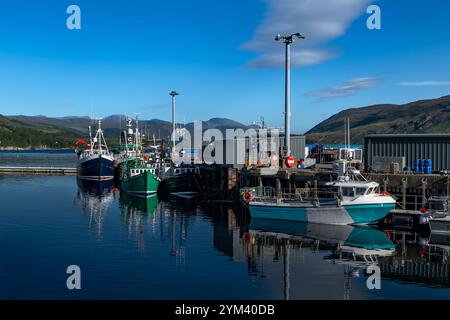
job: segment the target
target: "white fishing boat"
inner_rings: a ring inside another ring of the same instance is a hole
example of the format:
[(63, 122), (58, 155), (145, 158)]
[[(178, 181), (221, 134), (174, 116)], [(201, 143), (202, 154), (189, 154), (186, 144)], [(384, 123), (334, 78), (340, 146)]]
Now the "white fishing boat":
[(429, 219), (429, 223), (430, 229), (432, 233), (439, 233), (450, 234), (450, 229), (449, 200), (450, 198), (446, 197), (430, 197), (427, 202), (427, 212)]
[(349, 168), (347, 174), (325, 184), (325, 188), (330, 189), (328, 196), (320, 198), (317, 194), (312, 196), (308, 193), (295, 191), (295, 193), (277, 192), (272, 188), (251, 188), (242, 190), (242, 197), (248, 205), (252, 218), (274, 219), (338, 225), (357, 224), (369, 224), (378, 222), (386, 216), (396, 206), (396, 200), (386, 192), (379, 192), (379, 183), (368, 181), (355, 169)]

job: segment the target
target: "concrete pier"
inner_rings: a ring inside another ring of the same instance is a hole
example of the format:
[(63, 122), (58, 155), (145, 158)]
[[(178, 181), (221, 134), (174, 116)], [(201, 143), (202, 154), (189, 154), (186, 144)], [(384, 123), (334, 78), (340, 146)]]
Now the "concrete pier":
[(9, 166), (5, 167), (0, 167), (0, 174), (19, 174), (40, 175), (76, 175), (77, 171), (76, 168), (66, 167), (14, 167)]
[(446, 175), (432, 174), (427, 175), (423, 174), (406, 174), (402, 173), (396, 174), (375, 174), (371, 173), (365, 175), (369, 179), (378, 182), (382, 190), (388, 192), (396, 197), (400, 208), (412, 210), (418, 210), (423, 206), (425, 206), (427, 198), (433, 195), (450, 195), (450, 176)]

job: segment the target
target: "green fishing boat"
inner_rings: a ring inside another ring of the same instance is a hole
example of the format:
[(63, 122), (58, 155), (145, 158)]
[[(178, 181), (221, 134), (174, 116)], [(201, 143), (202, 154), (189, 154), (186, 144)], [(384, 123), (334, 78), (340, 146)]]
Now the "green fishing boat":
[(141, 157), (136, 157), (134, 158), (130, 158), (122, 162), (120, 168), (120, 181), (121, 191), (134, 195), (146, 197), (151, 196), (156, 196), (160, 180), (158, 176), (158, 168), (151, 164), (146, 162)]

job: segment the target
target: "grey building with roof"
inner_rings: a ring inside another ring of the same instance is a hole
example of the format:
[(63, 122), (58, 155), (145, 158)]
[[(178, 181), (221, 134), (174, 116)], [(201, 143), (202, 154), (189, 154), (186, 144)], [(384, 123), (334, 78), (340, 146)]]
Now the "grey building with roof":
[(364, 146), (365, 148), (365, 157), (364, 162), (365, 166), (365, 170), (370, 170), (376, 157), (405, 157), (405, 164), (414, 169), (414, 163), (416, 159), (432, 159), (432, 171), (445, 170), (450, 169), (450, 134), (373, 134), (365, 136)]

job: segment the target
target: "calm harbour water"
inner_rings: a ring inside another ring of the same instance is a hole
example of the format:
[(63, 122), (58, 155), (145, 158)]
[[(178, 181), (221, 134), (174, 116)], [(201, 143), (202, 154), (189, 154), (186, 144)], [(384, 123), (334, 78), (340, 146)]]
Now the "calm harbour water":
[(25, 167), (29, 166), (42, 167), (50, 167), (54, 166), (63, 167), (76, 167), (77, 158), (75, 152), (68, 150), (63, 150), (59, 151), (50, 152), (44, 151), (0, 151), (0, 166), (12, 166)]
[[(346, 226), (340, 227), (251, 220), (245, 211), (238, 205), (218, 203), (160, 202), (155, 198), (146, 201), (128, 197), (116, 189), (101, 194), (78, 185), (75, 177), (0, 175), (0, 299), (374, 299), (450, 299), (450, 286), (448, 257), (449, 239), (430, 239), (425, 235)], [(366, 285), (368, 277), (364, 270), (369, 263), (376, 263), (381, 269), (381, 289), (369, 290)], [(66, 285), (66, 267), (75, 264), (81, 267), (81, 290), (67, 290)]]

